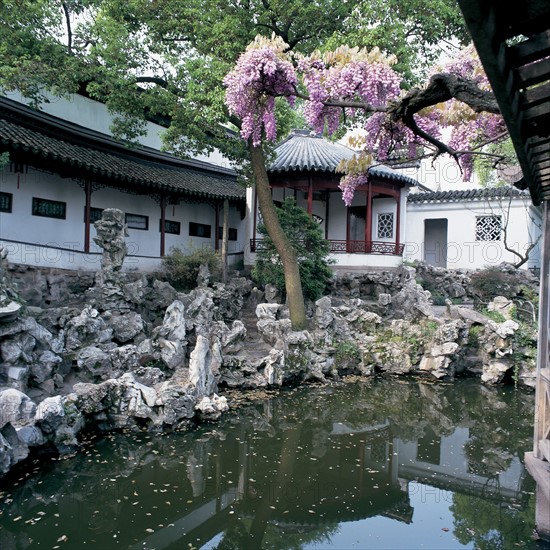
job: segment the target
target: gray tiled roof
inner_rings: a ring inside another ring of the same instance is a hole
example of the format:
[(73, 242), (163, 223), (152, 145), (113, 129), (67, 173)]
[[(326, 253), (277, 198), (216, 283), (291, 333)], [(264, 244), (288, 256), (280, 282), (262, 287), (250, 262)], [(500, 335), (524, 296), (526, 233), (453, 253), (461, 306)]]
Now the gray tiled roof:
[(452, 202), (470, 200), (483, 200), (505, 198), (511, 197), (516, 198), (524, 197), (529, 198), (529, 194), (514, 187), (508, 186), (493, 187), (480, 189), (471, 189), (414, 193), (408, 194), (408, 202), (413, 203), (442, 202)]
[[(335, 172), (336, 168), (341, 161), (352, 159), (356, 152), (341, 144), (332, 142), (308, 130), (295, 130), (275, 148), (276, 160), (268, 167), (268, 172), (273, 173), (301, 171)], [(417, 185), (417, 181), (387, 166), (379, 164), (371, 167), (368, 172), (377, 177), (401, 182), (411, 185)]]
[(2, 150), (25, 151), (32, 155), (63, 164), (66, 171), (75, 171), (75, 177), (100, 177), (112, 181), (114, 185), (119, 182), (139, 187), (156, 189), (183, 195), (190, 195), (217, 198), (245, 199), (245, 190), (238, 185), (235, 176), (184, 166), (172, 166), (143, 159), (133, 155), (130, 149), (127, 155), (117, 155), (95, 149), (91, 146), (78, 145), (67, 140), (57, 139), (49, 135), (5, 119), (0, 118), (0, 142)]

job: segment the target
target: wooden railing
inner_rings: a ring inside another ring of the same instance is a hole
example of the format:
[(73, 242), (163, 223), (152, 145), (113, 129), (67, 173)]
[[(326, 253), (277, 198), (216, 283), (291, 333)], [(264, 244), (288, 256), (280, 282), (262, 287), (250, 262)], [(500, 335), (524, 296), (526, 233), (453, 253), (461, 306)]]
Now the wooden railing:
[[(404, 244), (399, 244), (388, 242), (377, 241), (337, 240), (329, 240), (330, 246), (330, 252), (333, 254), (366, 254), (403, 255)], [(262, 239), (250, 239), (250, 248), (251, 252), (256, 252), (260, 250), (265, 250), (265, 241)]]

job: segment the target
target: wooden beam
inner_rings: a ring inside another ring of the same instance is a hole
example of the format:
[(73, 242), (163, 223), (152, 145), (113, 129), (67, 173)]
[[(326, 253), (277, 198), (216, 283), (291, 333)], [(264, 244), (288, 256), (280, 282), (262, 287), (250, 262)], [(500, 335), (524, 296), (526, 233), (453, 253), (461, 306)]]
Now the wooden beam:
[(550, 30), (545, 31), (532, 37), (522, 42), (511, 46), (509, 48), (508, 60), (511, 68), (516, 68), (546, 56), (550, 55)]

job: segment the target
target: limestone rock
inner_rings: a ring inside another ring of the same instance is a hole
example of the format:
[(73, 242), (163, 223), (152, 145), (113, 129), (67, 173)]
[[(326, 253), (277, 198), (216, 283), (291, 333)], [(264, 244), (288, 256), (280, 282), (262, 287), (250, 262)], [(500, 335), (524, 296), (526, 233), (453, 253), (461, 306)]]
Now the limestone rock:
[(271, 284), (266, 284), (264, 290), (265, 299), (269, 303), (280, 303), (281, 299), (281, 292), (276, 286)]
[(35, 419), (36, 422), (44, 434), (52, 433), (62, 424), (65, 413), (63, 405), (63, 399), (61, 395), (57, 395), (57, 396), (46, 398), (39, 404), (36, 410)]
[(229, 407), (228, 408), (227, 399), (223, 396), (221, 397), (214, 393), (211, 397), (204, 396), (195, 407), (195, 409), (200, 411), (203, 417), (206, 417), (210, 419), (214, 419), (219, 417), (221, 413), (227, 411)]
[(145, 326), (141, 315), (135, 312), (128, 312), (130, 313), (115, 314), (109, 319), (108, 323), (113, 330), (113, 339), (122, 344), (126, 343), (132, 340), (137, 336), (144, 331)]
[(103, 377), (109, 375), (111, 368), (111, 360), (110, 355), (101, 349), (95, 346), (87, 346), (79, 351), (77, 355), (77, 364), (80, 369), (86, 369), (93, 377)]
[(0, 323), (8, 323), (18, 318), (22, 307), (21, 304), (14, 301), (11, 301), (5, 305), (0, 305)]
[(0, 392), (0, 428), (9, 423), (14, 426), (22, 426), (31, 422), (34, 418), (36, 410), (36, 405), (27, 395), (16, 389), (12, 388), (8, 388)]
[(258, 304), (255, 311), (256, 315), (259, 320), (275, 320), (279, 311), (281, 307), (279, 304), (273, 303), (261, 303), (263, 304)]
[(496, 384), (501, 383), (506, 373), (511, 367), (511, 365), (505, 362), (501, 361), (492, 361), (487, 364), (483, 364), (483, 370), (481, 378), (482, 382), (489, 384)]
[(198, 397), (209, 396), (217, 390), (217, 377), (222, 361), (221, 351), (219, 342), (214, 341), (211, 345), (208, 339), (201, 335), (198, 335), (196, 344), (194, 349), (191, 353), (189, 363), (189, 381), (195, 387)]
[(40, 384), (53, 377), (55, 368), (63, 362), (62, 358), (51, 351), (45, 351), (37, 358), (39, 359), (30, 366), (30, 374), (35, 383)]

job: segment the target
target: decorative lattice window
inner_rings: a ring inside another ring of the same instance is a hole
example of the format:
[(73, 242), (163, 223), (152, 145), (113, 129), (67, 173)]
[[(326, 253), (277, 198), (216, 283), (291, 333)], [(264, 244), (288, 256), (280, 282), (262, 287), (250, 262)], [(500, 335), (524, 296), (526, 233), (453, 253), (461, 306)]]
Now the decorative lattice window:
[(32, 215), (35, 216), (46, 217), (60, 219), (66, 219), (66, 203), (64, 202), (32, 197)]
[(393, 233), (394, 217), (393, 213), (378, 213), (377, 236), (380, 239), (389, 239), (393, 238)]
[(482, 216), (476, 217), (476, 241), (497, 241), (501, 240), (502, 228), (502, 216), (490, 215), (488, 216)]

